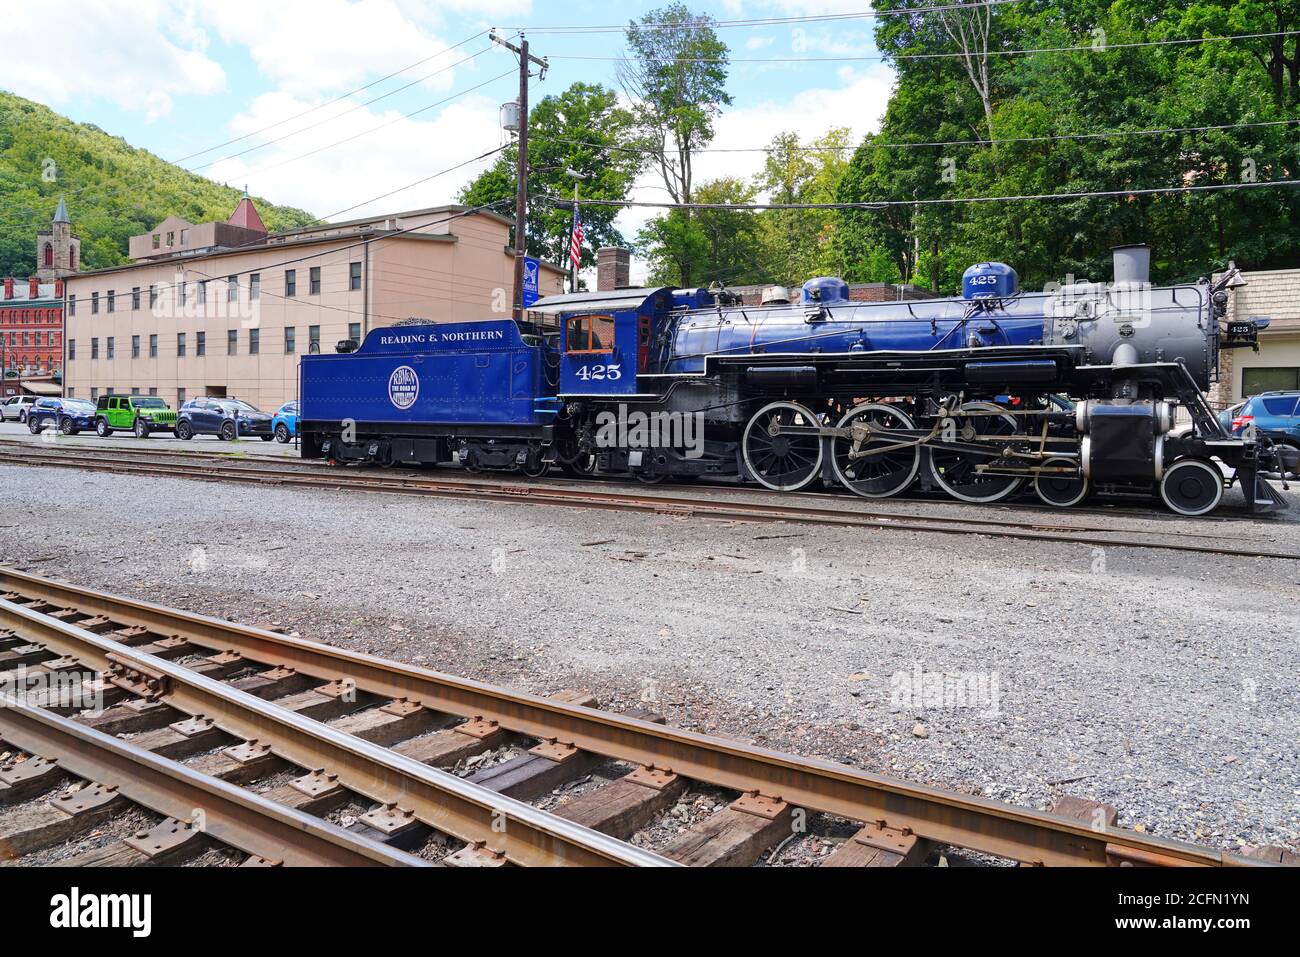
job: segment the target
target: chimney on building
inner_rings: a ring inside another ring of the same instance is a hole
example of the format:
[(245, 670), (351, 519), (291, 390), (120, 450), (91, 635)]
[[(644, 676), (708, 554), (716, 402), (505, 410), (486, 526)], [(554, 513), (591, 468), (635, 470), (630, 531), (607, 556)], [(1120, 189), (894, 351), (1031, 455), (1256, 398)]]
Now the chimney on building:
[(36, 277), (30, 277), (28, 282), (29, 294), (28, 298), (34, 300), (39, 298), (39, 279)]
[(4, 300), (12, 300), (14, 296), (14, 278), (6, 278), (4, 281)]
[(600, 247), (597, 252), (597, 287), (601, 292), (630, 286), (630, 250), (623, 247)]
[(58, 299), (62, 299), (64, 294), (64, 284), (62, 279), (56, 279), (55, 286), (54, 297)]

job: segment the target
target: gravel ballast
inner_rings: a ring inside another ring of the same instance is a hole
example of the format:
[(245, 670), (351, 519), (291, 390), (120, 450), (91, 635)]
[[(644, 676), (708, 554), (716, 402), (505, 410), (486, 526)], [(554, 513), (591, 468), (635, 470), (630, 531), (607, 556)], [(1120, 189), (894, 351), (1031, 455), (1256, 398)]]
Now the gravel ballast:
[[(214, 484), (36, 468), (0, 467), (8, 517), (0, 531), (0, 560), (17, 568), (209, 614), (283, 628), (315, 639), (540, 693), (587, 688), (607, 707), (656, 709), (673, 723), (1034, 807), (1066, 793), (1115, 805), (1122, 825), (1218, 847), (1271, 843), (1300, 848), (1300, 696), (1296, 679), (1300, 562), (899, 531), (717, 522), (657, 516)], [(1224, 545), (1300, 553), (1300, 524), (1293, 515), (1283, 519), (1150, 523), (1150, 527), (1221, 537)], [(1110, 521), (1142, 525), (1134, 515)]]

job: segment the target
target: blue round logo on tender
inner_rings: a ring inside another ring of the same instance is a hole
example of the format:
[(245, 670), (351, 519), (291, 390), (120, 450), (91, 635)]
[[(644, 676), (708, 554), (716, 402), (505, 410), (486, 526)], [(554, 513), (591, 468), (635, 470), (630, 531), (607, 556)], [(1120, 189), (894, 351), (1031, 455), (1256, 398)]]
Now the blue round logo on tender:
[(393, 405), (400, 410), (409, 410), (417, 400), (419, 392), (419, 377), (411, 367), (403, 365), (395, 369), (390, 377), (389, 384), (389, 398)]

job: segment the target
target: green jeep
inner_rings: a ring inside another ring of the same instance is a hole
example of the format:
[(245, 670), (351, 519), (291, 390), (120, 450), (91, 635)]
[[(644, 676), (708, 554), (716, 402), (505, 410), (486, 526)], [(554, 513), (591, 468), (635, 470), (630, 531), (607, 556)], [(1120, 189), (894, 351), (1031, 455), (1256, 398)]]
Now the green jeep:
[(99, 397), (95, 417), (95, 432), (102, 437), (110, 436), (116, 430), (133, 431), (138, 438), (147, 438), (151, 433), (161, 431), (174, 433), (178, 416), (162, 399), (150, 396), (126, 396), (111, 395)]

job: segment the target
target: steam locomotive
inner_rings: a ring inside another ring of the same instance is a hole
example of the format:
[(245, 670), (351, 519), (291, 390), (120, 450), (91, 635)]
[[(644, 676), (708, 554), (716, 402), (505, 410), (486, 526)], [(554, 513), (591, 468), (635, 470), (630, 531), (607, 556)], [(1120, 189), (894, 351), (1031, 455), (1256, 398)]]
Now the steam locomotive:
[[(796, 295), (772, 294), (763, 306), (747, 306), (725, 290), (639, 288), (555, 296), (534, 303), (527, 319), (438, 324), (418, 320), (370, 331), (363, 343), (341, 342), (337, 354), (304, 356), (300, 365), (302, 457), (385, 464), (459, 464), (471, 470), (630, 474), (647, 483), (729, 475), (781, 492), (798, 491), (818, 480), (868, 498), (888, 498), (919, 485), (967, 502), (996, 503), (1030, 487), (1042, 502), (1070, 507), (1097, 490), (1159, 495), (1172, 511), (1199, 516), (1217, 508), (1226, 489), (1239, 484), (1251, 511), (1284, 506), (1285, 500), (1258, 473), (1300, 470), (1300, 452), (1258, 435), (1227, 435), (1204, 398), (1224, 348), (1256, 347), (1261, 321), (1224, 323), (1228, 288), (1243, 281), (1235, 268), (1214, 281), (1158, 288), (1149, 282), (1149, 247), (1116, 248), (1113, 282), (1074, 282), (1025, 293), (1009, 265), (982, 262), (965, 271), (961, 298), (865, 303), (850, 301), (846, 282), (832, 277), (809, 280)], [(1176, 427), (1180, 407), (1191, 426)]]

